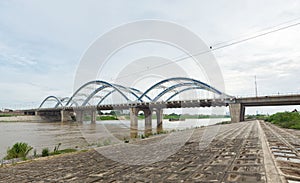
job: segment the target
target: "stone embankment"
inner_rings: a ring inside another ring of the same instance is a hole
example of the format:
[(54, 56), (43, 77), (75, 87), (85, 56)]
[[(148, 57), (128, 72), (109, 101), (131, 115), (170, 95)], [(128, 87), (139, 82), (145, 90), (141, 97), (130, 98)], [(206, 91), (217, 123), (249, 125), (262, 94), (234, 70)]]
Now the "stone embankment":
[[(122, 144), (104, 147), (91, 151), (53, 157), (21, 164), (0, 168), (0, 182), (257, 182), (290, 182), (300, 180), (299, 141), (300, 134), (298, 131), (281, 129), (269, 124), (263, 122), (253, 121), (246, 122), (212, 126), (204, 128), (195, 129), (187, 142), (183, 145), (173, 154), (157, 162), (135, 165), (118, 161), (114, 161), (106, 156), (103, 155), (99, 152), (110, 152), (117, 155), (120, 160), (130, 160), (129, 153), (122, 153)], [(149, 158), (145, 152), (145, 148), (139, 146), (154, 147), (150, 145), (158, 141), (163, 141), (168, 135), (159, 137), (151, 138), (143, 141), (135, 142), (130, 150), (135, 152), (146, 159)], [(163, 148), (151, 148), (152, 158), (158, 158), (162, 156), (162, 149), (172, 149), (177, 140), (167, 141), (163, 143)], [(203, 140), (212, 139), (203, 147)], [(210, 134), (215, 129), (215, 133), (212, 138), (208, 138)]]

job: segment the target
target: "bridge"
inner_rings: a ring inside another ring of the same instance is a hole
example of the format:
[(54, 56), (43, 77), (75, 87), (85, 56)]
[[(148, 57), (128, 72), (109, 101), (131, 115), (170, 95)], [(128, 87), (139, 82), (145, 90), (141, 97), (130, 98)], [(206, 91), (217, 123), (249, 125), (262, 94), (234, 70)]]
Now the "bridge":
[[(49, 96), (45, 98), (37, 109), (24, 110), (24, 115), (38, 115), (48, 121), (72, 121), (70, 120), (82, 121), (84, 114), (90, 114), (92, 123), (96, 121), (97, 112), (104, 110), (129, 110), (130, 114), (130, 129), (131, 137), (136, 137), (138, 132), (138, 113), (143, 110), (145, 117), (145, 135), (152, 134), (152, 113), (155, 112), (157, 117), (157, 133), (161, 132), (163, 128), (162, 119), (163, 121), (163, 109), (170, 108), (181, 108), (216, 107), (229, 106), (230, 113), (232, 122), (237, 122), (244, 121), (245, 107), (262, 106), (287, 105), (300, 105), (300, 95), (289, 95), (267, 96), (252, 97), (238, 98), (227, 94), (201, 81), (189, 78), (177, 77), (163, 80), (153, 85), (143, 92), (135, 88), (128, 87), (99, 80), (91, 81), (84, 84), (76, 90), (72, 96), (61, 98), (54, 96)], [(178, 100), (180, 94), (189, 91), (196, 91), (195, 99), (187, 100)], [(45, 103), (53, 100), (57, 102), (51, 108), (44, 107)], [(113, 103), (108, 98), (112, 99), (112, 95), (124, 101)], [(205, 97), (201, 95), (201, 92), (206, 91)]]

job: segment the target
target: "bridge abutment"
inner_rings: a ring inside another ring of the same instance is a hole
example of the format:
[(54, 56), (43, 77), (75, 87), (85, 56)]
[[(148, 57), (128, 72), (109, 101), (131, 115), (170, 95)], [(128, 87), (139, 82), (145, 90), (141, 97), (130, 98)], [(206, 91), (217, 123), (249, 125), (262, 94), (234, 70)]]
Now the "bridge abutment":
[(231, 122), (239, 122), (244, 121), (245, 110), (245, 106), (243, 104), (239, 103), (231, 103), (233, 104), (229, 104), (230, 115), (231, 117)]

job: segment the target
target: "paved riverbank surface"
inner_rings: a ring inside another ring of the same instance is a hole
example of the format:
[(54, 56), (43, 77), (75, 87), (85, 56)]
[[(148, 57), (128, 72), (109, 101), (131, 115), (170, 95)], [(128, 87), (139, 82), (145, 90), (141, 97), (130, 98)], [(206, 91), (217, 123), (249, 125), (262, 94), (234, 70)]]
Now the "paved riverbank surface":
[[(167, 141), (163, 143), (164, 148), (153, 148), (150, 144), (154, 144), (165, 139), (168, 135), (152, 138), (142, 141), (134, 142), (133, 146), (123, 152), (124, 144), (109, 146), (90, 151), (47, 158), (21, 164), (0, 168), (0, 182), (289, 182), (300, 180), (300, 160), (299, 155), (300, 145), (299, 141), (300, 131), (282, 129), (268, 123), (255, 121), (245, 122), (195, 129), (188, 140), (174, 153), (159, 161), (152, 163), (146, 162), (148, 153), (145, 152), (145, 148), (140, 148), (140, 146), (146, 147), (151, 153), (151, 158), (156, 158), (161, 157), (164, 149), (171, 149), (178, 145), (176, 139), (173, 141)], [(133, 151), (143, 158), (144, 155), (145, 162), (139, 160), (136, 166), (134, 161), (130, 161), (130, 151)], [(111, 152), (111, 154), (120, 159), (120, 161), (115, 161), (104, 153)], [(210, 135), (207, 130), (215, 131), (213, 138), (205, 138)], [(207, 146), (203, 146), (203, 140), (207, 139), (212, 141)]]

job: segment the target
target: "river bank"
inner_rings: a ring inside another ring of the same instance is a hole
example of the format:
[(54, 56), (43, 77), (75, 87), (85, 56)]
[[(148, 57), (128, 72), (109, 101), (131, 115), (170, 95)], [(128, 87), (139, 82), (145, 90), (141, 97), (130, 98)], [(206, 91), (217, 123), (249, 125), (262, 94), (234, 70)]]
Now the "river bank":
[[(271, 136), (262, 137), (261, 134), (276, 131), (265, 129), (265, 124), (254, 121), (247, 122), (227, 124), (221, 126), (217, 125), (195, 129), (188, 141), (181, 146), (178, 150), (169, 156), (150, 164), (144, 163), (136, 165), (130, 164), (131, 160), (135, 159), (139, 162), (145, 159), (154, 159), (163, 155), (175, 146), (178, 140), (175, 135), (173, 140), (162, 143), (160, 148), (152, 148), (153, 141), (163, 140), (159, 138), (151, 138), (134, 143), (132, 147), (125, 151), (123, 144), (97, 148), (89, 151), (43, 159), (38, 160), (7, 167), (0, 168), (0, 181), (7, 182), (51, 181), (56, 182), (160, 182), (158, 181), (169, 182), (183, 181), (192, 182), (200, 181), (207, 182), (255, 182), (260, 183), (269, 182), (273, 182), (283, 177), (284, 182), (287, 182), (292, 175), (297, 175), (290, 173), (287, 177), (286, 165), (283, 170), (285, 174), (282, 174), (276, 171), (284, 161), (278, 159), (276, 164), (269, 164), (265, 162), (266, 153), (270, 153), (268, 144), (264, 143), (264, 148), (261, 143)], [(208, 129), (217, 132), (214, 139), (202, 149), (198, 147)], [(113, 159), (103, 152), (109, 152), (121, 160), (127, 160), (128, 163), (122, 163)], [(177, 137), (181, 138), (185, 135), (180, 132), (176, 132), (173, 134), (180, 133)], [(154, 154), (148, 157), (148, 153)], [(271, 156), (270, 162), (274, 161)], [(292, 170), (299, 172), (295, 168)]]
[(0, 117), (0, 122), (35, 122), (42, 121), (42, 118), (39, 116), (28, 116), (30, 115), (26, 116), (24, 115), (22, 116), (10, 116)]
[[(47, 147), (52, 150), (58, 143), (62, 144), (61, 149), (74, 148), (82, 149), (89, 148), (89, 146), (95, 147), (103, 145), (105, 141), (113, 144), (121, 142), (123, 143), (125, 139), (129, 138), (130, 130), (130, 120), (109, 120), (107, 121), (97, 121), (93, 124), (88, 121), (82, 122), (63, 122), (65, 123), (57, 122), (0, 122), (0, 159), (5, 156), (7, 148), (10, 147), (17, 142), (25, 142), (29, 144), (40, 153), (42, 149)], [(168, 120), (163, 120), (163, 127), (165, 131), (180, 130), (204, 126), (215, 124), (222, 121), (229, 121), (226, 117), (225, 119), (188, 119), (184, 121), (169, 122)], [(139, 135), (144, 134), (144, 120), (139, 120), (138, 123), (139, 131)], [(153, 132), (154, 134), (156, 131), (156, 120), (153, 120), (152, 124)]]

